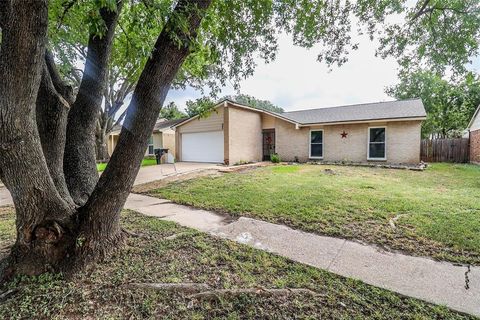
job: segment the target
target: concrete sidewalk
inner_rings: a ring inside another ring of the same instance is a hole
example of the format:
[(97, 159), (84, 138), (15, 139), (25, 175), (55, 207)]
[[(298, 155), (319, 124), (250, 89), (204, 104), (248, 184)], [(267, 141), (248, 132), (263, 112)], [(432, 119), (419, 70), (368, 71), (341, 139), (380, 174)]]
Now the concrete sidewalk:
[(283, 226), (243, 217), (233, 221), (209, 211), (195, 209), (185, 206), (174, 204), (169, 201), (132, 193), (126, 203), (126, 208), (134, 210), (150, 216), (154, 216), (209, 233), (219, 237), (229, 239), (284, 256), (295, 261), (323, 269), (344, 276), (361, 280), (369, 284), (433, 303), (447, 306), (452, 309), (478, 316), (480, 316), (480, 268), (454, 265), (450, 263), (436, 261), (429, 259), (382, 251), (375, 247), (360, 244), (352, 241), (306, 233)]
[[(166, 164), (143, 167), (141, 167), (135, 181), (134, 185), (139, 185), (163, 179), (167, 177), (210, 169), (221, 169), (225, 167), (217, 164), (207, 163), (185, 162), (179, 162), (174, 164)], [(0, 181), (0, 206), (13, 205), (13, 201), (9, 192)]]

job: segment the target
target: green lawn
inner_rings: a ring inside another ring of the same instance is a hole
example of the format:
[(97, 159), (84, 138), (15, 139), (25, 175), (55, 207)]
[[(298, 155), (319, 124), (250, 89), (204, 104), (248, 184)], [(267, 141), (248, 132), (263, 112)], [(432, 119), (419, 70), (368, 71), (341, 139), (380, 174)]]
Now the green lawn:
[(312, 165), (276, 166), (236, 173), (225, 174), (219, 177), (207, 177), (171, 184), (161, 189), (152, 191), (153, 195), (170, 199), (176, 202), (228, 213), (235, 216), (243, 215), (277, 223), (282, 223), (310, 232), (345, 238), (355, 239), (414, 254), (446, 260), (476, 264), (480, 264), (480, 166), (466, 165), (434, 164), (422, 172), (359, 167)]
[[(156, 159), (154, 158), (144, 158), (142, 162), (142, 167), (147, 166), (156, 165)], [(104, 171), (107, 165), (107, 163), (98, 163), (97, 166), (97, 170), (100, 172)]]
[[(18, 290), (0, 304), (0, 319), (240, 319), (401, 319), (473, 319), (439, 306), (435, 306), (362, 283), (297, 263), (281, 257), (229, 241), (217, 239), (205, 234), (154, 218), (145, 217), (133, 212), (125, 212), (122, 217), (122, 226), (137, 236), (128, 237), (126, 246), (106, 261), (97, 265), (95, 269), (86, 271), (67, 281), (60, 275), (47, 274), (39, 277), (20, 277), (0, 288), (1, 292), (12, 289)], [(196, 282), (206, 284), (215, 289), (256, 288), (304, 288), (312, 290), (319, 295), (298, 294), (263, 296), (256, 294), (224, 295), (209, 299), (193, 299), (187, 294), (131, 288), (126, 285), (133, 282), (156, 283)], [(12, 243), (14, 235), (13, 209), (0, 209), (0, 226), (8, 231), (8, 239), (0, 238), (0, 249)]]

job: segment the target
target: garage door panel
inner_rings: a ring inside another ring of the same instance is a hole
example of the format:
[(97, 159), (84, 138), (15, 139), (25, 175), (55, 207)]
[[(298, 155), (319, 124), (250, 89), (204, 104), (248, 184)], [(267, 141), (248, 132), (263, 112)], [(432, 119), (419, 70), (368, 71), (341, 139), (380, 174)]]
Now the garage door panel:
[(183, 133), (181, 145), (182, 151), (182, 161), (203, 162), (224, 163), (224, 142), (223, 131), (212, 131), (209, 132)]

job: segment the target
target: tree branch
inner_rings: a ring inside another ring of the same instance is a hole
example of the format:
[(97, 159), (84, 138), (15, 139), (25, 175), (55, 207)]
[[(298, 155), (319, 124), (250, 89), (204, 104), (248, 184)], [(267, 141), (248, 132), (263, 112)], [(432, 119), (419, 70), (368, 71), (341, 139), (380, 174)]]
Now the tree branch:
[(96, 132), (96, 126), (101, 108), (107, 78), (108, 62), (112, 47), (115, 30), (123, 3), (119, 0), (116, 11), (111, 11), (107, 8), (99, 9), (106, 26), (106, 32), (102, 37), (92, 34), (89, 39), (87, 56), (83, 75), (77, 95), (68, 117), (67, 136), (64, 165), (66, 179), (69, 190), (75, 202), (80, 205), (85, 202), (95, 186), (98, 179), (96, 164), (96, 144), (95, 140)]
[(427, 7), (431, 0), (425, 0), (421, 7), (420, 8), (417, 12), (412, 18), (411, 21), (413, 21), (420, 17), (422, 15), (426, 13), (427, 13), (426, 7)]
[[(58, 76), (53, 67), (48, 68), (48, 63), (47, 53), (43, 68), (42, 77), (36, 103), (36, 120), (43, 152), (50, 174), (57, 189), (61, 197), (67, 202), (73, 206), (73, 201), (69, 193), (65, 180), (63, 169), (63, 160), (66, 137), (65, 136), (66, 132), (67, 118), (70, 107), (69, 102), (58, 92), (53, 80)], [(71, 92), (65, 90), (66, 96), (71, 96)], [(60, 83), (56, 84), (62, 88)]]
[(106, 169), (102, 175), (87, 203), (81, 210), (80, 217), (86, 235), (92, 242), (101, 241), (98, 237), (105, 232), (111, 232), (112, 228), (120, 233), (119, 216), (138, 172), (147, 144), (160, 110), (174, 78), (190, 51), (191, 45), (195, 40), (200, 23), (212, 0), (179, 0), (174, 10), (173, 15), (168, 21), (157, 39), (151, 56), (148, 60), (136, 86), (127, 113), (117, 146)]

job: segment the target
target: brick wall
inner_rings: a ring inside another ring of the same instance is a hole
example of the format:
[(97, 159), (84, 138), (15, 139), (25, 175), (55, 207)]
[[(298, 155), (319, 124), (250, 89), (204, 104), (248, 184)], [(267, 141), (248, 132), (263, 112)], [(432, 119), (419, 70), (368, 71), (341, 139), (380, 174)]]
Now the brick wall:
[[(311, 129), (324, 129), (324, 161), (331, 161), (367, 162), (367, 150), (368, 130), (369, 126), (386, 126), (387, 130), (387, 140), (386, 149), (387, 158), (386, 163), (420, 163), (421, 121), (390, 122), (380, 123), (366, 123), (343, 125), (331, 125), (320, 127), (303, 127), (299, 129), (295, 129), (295, 125), (281, 120), (277, 119), (275, 123), (276, 135), (276, 151), (284, 161), (293, 161), (296, 157), (302, 162), (309, 160), (309, 135)], [(340, 137), (343, 130), (348, 134), (346, 138)]]
[(470, 162), (480, 164), (480, 130), (470, 131)]

